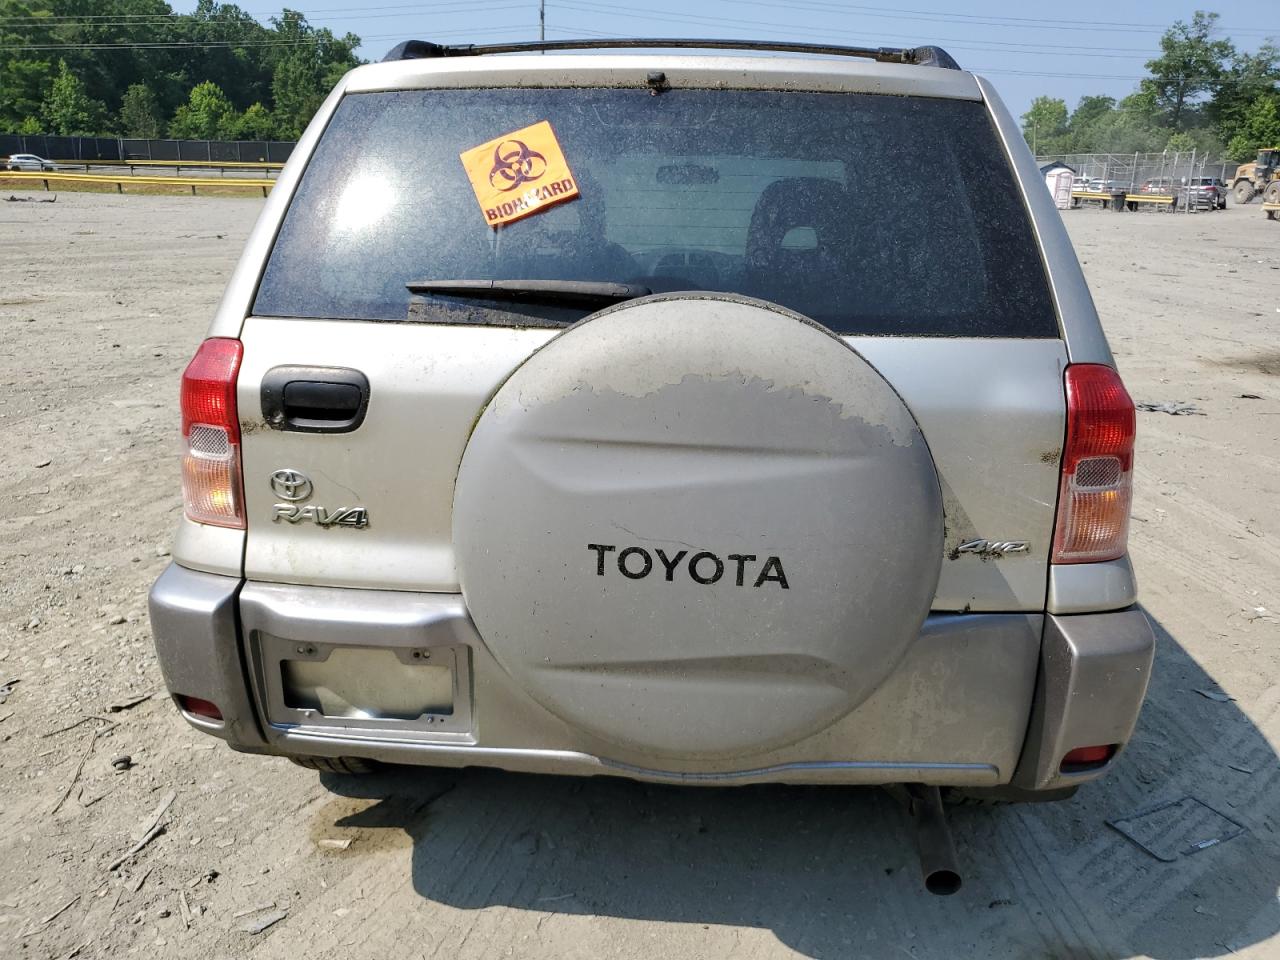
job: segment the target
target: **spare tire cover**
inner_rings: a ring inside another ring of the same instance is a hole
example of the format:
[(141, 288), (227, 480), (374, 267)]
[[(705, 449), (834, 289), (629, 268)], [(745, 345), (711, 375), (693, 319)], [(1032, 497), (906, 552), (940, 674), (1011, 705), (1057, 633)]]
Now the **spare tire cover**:
[(918, 633), (937, 587), (943, 544), (942, 502), (932, 459), (918, 426), (898, 395), (869, 363), (826, 329), (779, 306), (729, 295), (683, 294), (645, 298), (605, 310), (571, 327), (534, 354), (501, 386), (478, 420), (461, 461), (455, 495), (453, 535), (462, 592), (481, 637), (500, 664), (538, 703), (579, 729), (634, 754), (692, 758), (741, 756), (798, 740), (848, 713), (881, 684)]

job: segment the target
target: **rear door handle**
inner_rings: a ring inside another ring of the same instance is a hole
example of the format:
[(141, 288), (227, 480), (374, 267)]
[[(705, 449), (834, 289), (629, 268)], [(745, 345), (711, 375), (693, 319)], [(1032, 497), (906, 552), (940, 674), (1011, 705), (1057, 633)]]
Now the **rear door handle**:
[(360, 426), (366, 415), (370, 393), (368, 379), (359, 371), (348, 368), (285, 365), (271, 368), (263, 377), (261, 385), (261, 403), (264, 419), (270, 428), (283, 431), (321, 433), (352, 432)]

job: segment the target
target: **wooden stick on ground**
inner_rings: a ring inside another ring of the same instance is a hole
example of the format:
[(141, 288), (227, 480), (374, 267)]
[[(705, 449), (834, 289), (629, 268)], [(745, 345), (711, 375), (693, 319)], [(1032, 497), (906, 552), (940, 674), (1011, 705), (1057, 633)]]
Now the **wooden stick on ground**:
[(91, 733), (86, 743), (86, 747), (79, 760), (72, 777), (62, 794), (51, 810), (49, 816), (55, 815), (70, 795), (72, 790), (78, 781), (84, 766), (94, 747), (99, 731), (96, 727)]
[(130, 858), (141, 850), (165, 830), (165, 824), (158, 824), (149, 831), (149, 832), (124, 854), (116, 860), (108, 867), (108, 871), (112, 871), (116, 869)]

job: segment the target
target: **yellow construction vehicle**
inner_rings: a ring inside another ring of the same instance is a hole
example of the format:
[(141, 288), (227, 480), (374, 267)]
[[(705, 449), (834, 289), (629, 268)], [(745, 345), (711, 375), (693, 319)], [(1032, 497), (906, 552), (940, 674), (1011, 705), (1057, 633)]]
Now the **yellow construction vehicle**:
[(1263, 209), (1268, 219), (1280, 220), (1280, 179), (1276, 179), (1267, 186), (1263, 194)]
[(1280, 146), (1259, 150), (1256, 161), (1240, 165), (1232, 179), (1232, 188), (1236, 202), (1242, 204), (1250, 202), (1254, 197), (1264, 193), (1269, 184), (1280, 180)]

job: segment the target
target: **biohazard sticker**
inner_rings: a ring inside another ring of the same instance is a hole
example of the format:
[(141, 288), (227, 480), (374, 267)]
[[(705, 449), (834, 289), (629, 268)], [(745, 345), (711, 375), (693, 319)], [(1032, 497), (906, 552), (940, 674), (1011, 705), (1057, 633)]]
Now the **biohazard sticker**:
[(542, 121), (463, 152), (460, 157), (487, 223), (495, 226), (516, 220), (579, 195), (578, 187), (549, 122)]

